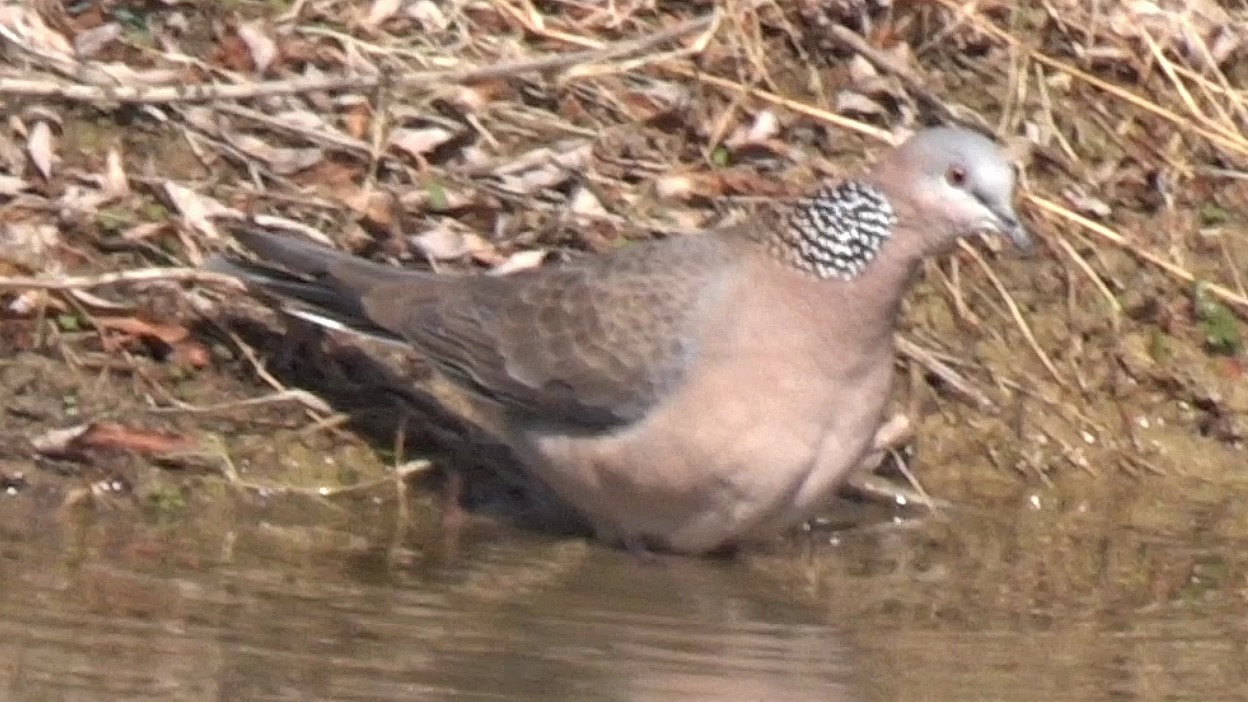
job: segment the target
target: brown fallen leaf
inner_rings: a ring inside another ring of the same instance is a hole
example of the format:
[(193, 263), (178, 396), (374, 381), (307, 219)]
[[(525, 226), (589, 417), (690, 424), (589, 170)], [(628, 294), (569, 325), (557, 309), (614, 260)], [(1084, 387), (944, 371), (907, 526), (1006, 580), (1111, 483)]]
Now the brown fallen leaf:
[(115, 348), (124, 347), (135, 341), (155, 341), (167, 348), (174, 364), (202, 368), (209, 364), (211, 357), (205, 346), (191, 337), (189, 330), (180, 325), (149, 322), (136, 317), (95, 317), (95, 323), (98, 329), (118, 332), (123, 338), (106, 339), (106, 349), (110, 344)]
[(114, 422), (94, 422), (63, 429), (53, 430), (33, 439), (30, 443), (40, 455), (49, 457), (82, 459), (89, 450), (119, 451), (147, 455), (184, 451), (193, 447), (194, 443), (190, 438), (175, 434), (125, 426)]
[(95, 320), (97, 328), (118, 331), (135, 336), (147, 336), (158, 340), (170, 346), (175, 345), (189, 336), (189, 331), (184, 327), (177, 325), (153, 323), (145, 321), (135, 317), (97, 317)]
[(367, 104), (362, 103), (348, 107), (343, 116), (343, 127), (348, 134), (357, 139), (361, 139), (368, 136), (372, 113), (370, 108)]
[(190, 341), (175, 345), (172, 360), (175, 365), (181, 367), (206, 368), (211, 362), (211, 355), (209, 351), (204, 345), (197, 342)]
[(256, 68), (249, 49), (244, 39), (236, 34), (229, 34), (221, 38), (212, 56), (214, 62), (231, 70), (241, 72), (250, 72)]

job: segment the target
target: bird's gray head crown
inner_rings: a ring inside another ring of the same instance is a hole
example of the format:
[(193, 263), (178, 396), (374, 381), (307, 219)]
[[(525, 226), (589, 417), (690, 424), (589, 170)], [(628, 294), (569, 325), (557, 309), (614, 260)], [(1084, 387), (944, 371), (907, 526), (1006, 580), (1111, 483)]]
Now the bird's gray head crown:
[(989, 231), (1008, 236), (1020, 249), (1031, 248), (1031, 237), (1020, 224), (1012, 204), (1015, 181), (1013, 168), (996, 142), (975, 132), (963, 128), (937, 127), (919, 131), (882, 160), (867, 178), (885, 191), (899, 211), (902, 227), (912, 231), (921, 240), (915, 250), (919, 255), (939, 253), (948, 249), (956, 239), (973, 233)]

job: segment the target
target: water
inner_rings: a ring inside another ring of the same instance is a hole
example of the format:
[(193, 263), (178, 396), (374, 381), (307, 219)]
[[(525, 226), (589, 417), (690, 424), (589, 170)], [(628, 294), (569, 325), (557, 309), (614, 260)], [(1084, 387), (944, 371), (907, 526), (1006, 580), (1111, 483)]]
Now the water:
[(479, 525), (469, 526), (453, 551), (410, 530), (313, 518), (279, 526), (266, 511), (200, 515), (164, 527), (128, 510), (107, 510), (74, 520), (21, 495), (0, 505), (0, 700), (893, 700), (1244, 700), (1248, 678), (1248, 583), (1244, 542), (1201, 537), (1201, 524), (1150, 529), (1089, 517), (1084, 521), (1027, 512), (953, 516), (906, 527), (861, 529), (780, 553), (752, 555), (734, 562), (671, 558), (649, 563), (595, 545)]

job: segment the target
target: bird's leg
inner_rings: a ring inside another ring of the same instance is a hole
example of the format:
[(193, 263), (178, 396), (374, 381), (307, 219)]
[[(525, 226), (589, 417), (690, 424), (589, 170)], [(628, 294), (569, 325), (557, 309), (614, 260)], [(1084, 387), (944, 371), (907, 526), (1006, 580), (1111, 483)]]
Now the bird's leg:
[(871, 449), (861, 462), (857, 470), (873, 471), (880, 464), (887, 453), (901, 448), (915, 436), (914, 424), (906, 413), (897, 413), (884, 422), (876, 431), (871, 442)]
[(858, 465), (846, 478), (845, 487), (869, 497), (893, 504), (921, 504), (932, 507), (931, 499), (918, 487), (907, 487), (875, 474), (887, 454), (900, 449), (915, 436), (914, 424), (906, 413), (899, 413), (892, 416), (879, 427), (873, 437), (870, 449)]

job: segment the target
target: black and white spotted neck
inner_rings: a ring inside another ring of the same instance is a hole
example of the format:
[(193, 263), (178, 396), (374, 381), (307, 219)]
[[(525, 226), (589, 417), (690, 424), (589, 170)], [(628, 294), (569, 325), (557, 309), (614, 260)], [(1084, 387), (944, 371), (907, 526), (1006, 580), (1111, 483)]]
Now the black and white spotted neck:
[(894, 209), (883, 192), (870, 184), (850, 180), (822, 188), (812, 196), (802, 199), (787, 212), (774, 232), (770, 243), (774, 254), (797, 268), (820, 278), (852, 279), (861, 273), (876, 257), (899, 220)]

